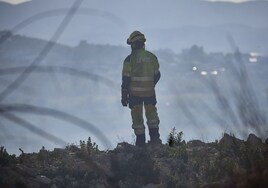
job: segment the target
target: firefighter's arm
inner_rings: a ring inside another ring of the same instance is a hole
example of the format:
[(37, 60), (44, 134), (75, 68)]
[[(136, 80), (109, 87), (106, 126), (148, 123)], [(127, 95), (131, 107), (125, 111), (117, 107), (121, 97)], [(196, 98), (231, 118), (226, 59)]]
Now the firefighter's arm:
[(130, 77), (124, 76), (122, 78), (121, 93), (121, 102), (123, 106), (127, 106), (129, 101), (129, 94), (128, 90), (130, 81)]
[(130, 77), (131, 68), (130, 63), (128, 60), (129, 58), (127, 57), (124, 62), (122, 74), (122, 78), (121, 93), (121, 102), (123, 106), (127, 106), (128, 105), (129, 97), (129, 91), (128, 91), (130, 83), (131, 78)]
[(158, 60), (156, 56), (154, 56), (154, 66), (155, 70), (154, 75), (154, 84), (156, 85), (160, 79), (161, 75), (159, 68), (160, 67), (159, 64)]
[(161, 75), (160, 71), (159, 71), (155, 74), (154, 75), (154, 84), (156, 85), (160, 79)]

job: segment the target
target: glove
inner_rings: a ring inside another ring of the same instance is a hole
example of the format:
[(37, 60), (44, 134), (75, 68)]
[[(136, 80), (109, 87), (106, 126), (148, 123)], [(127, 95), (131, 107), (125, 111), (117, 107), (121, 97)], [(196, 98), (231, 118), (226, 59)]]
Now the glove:
[(122, 89), (121, 94), (122, 92), (121, 100), (122, 106), (126, 107), (127, 106), (129, 102), (128, 91), (126, 89)]

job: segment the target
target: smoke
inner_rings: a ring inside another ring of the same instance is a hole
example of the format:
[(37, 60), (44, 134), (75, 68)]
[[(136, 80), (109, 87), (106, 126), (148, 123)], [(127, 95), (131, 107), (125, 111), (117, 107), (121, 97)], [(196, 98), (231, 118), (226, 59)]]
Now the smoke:
[[(36, 114), (46, 116), (50, 116), (64, 121), (80, 127), (97, 137), (104, 147), (108, 148), (112, 147), (111, 146), (110, 142), (102, 132), (94, 125), (93, 124), (86, 121), (75, 116), (58, 110), (31, 105), (25, 104), (0, 104), (0, 115), (4, 116), (24, 127), (27, 123), (26, 122), (22, 120), (17, 118), (16, 116), (6, 115), (5, 116), (6, 112), (16, 112), (25, 113)], [(34, 134), (36, 130), (33, 125), (30, 129)], [(42, 134), (38, 131), (38, 135)], [(49, 138), (45, 136), (44, 136), (44, 138)], [(29, 125), (28, 128), (30, 127)]]
[[(19, 73), (20, 75), (0, 93), (0, 115), (8, 120), (12, 121), (35, 134), (47, 140), (55, 142), (61, 145), (66, 145), (65, 141), (43, 130), (10, 112), (14, 111), (35, 114), (52, 116), (61, 120), (66, 121), (85, 129), (99, 138), (103, 145), (109, 148), (111, 146), (109, 141), (101, 131), (97, 129), (94, 125), (86, 121), (69, 114), (53, 109), (48, 108), (44, 108), (31, 105), (21, 104), (3, 104), (2, 101), (8, 96), (12, 93), (24, 82), (33, 71), (45, 72), (49, 72), (56, 71), (85, 77), (92, 80), (96, 81), (100, 81), (107, 84), (111, 86), (115, 85), (113, 82), (100, 76), (83, 71), (79, 71), (71, 68), (63, 67), (55, 67), (51, 66), (43, 67), (37, 67), (44, 59), (52, 49), (55, 45), (57, 41), (71, 20), (73, 18), (82, 2), (82, 0), (76, 0), (72, 6), (67, 12), (63, 20), (51, 38), (39, 54), (28, 67), (19, 67), (7, 69), (2, 69), (1, 75), (6, 74)], [(36, 20), (40, 19), (47, 16), (53, 16), (65, 13), (67, 11), (62, 9), (63, 10), (57, 10), (41, 13), (26, 20), (22, 22), (13, 28), (13, 32), (15, 32)], [(10, 36), (10, 31), (8, 33), (2, 36), (0, 40), (0, 44), (6, 41)], [(88, 13), (87, 10), (83, 10), (82, 13)]]
[[(43, 66), (39, 65), (39, 66), (33, 66), (35, 73), (52, 73), (50, 72), (66, 74), (79, 77), (88, 79), (96, 83), (100, 83), (105, 85), (111, 88), (112, 89), (119, 88), (120, 86), (119, 84), (114, 82), (114, 81), (103, 76), (98, 75), (87, 71), (81, 70), (74, 68), (62, 66)], [(19, 67), (6, 68), (0, 69), (0, 75), (2, 76), (12, 74), (19, 74), (23, 72), (27, 67), (25, 66), (17, 66)]]
[(231, 47), (234, 52), (234, 63), (236, 64), (231, 64), (231, 67), (239, 87), (235, 89), (233, 93), (235, 100), (236, 105), (239, 118), (241, 120), (242, 124), (247, 130), (252, 129), (257, 133), (260, 137), (265, 138), (265, 134), (263, 130), (268, 126), (267, 122), (267, 118), (264, 109), (260, 106), (258, 98), (256, 96), (255, 90), (246, 68), (245, 63), (243, 59), (239, 49), (235, 43), (233, 38), (230, 34), (226, 36)]
[(35, 134), (47, 140), (57, 144), (61, 146), (66, 146), (67, 144), (67, 142), (62, 139), (59, 138), (39, 128), (23, 119), (11, 113), (4, 111), (3, 110), (0, 114), (0, 116), (1, 116), (13, 122), (14, 122), (20, 126), (21, 126), (26, 129)]
[[(192, 93), (197, 87), (206, 95), (202, 95), (203, 93), (194, 93), (192, 97), (187, 90), (186, 95), (179, 94), (180, 91), (174, 91), (177, 97), (176, 100), (177, 104), (176, 107), (181, 110), (183, 114), (194, 128), (193, 130), (199, 131), (199, 133), (209, 134), (209, 131), (214, 128), (237, 135), (244, 139), (252, 132), (263, 139), (267, 138), (267, 127), (268, 129), (266, 110), (266, 106), (261, 103), (261, 95), (256, 93), (256, 88), (253, 83), (253, 79), (248, 72), (247, 68), (252, 67), (246, 64), (246, 60), (247, 56), (241, 53), (232, 36), (229, 33), (226, 38), (231, 49), (232, 49), (232, 53), (225, 55), (221, 54), (219, 63), (216, 58), (214, 59), (208, 59), (208, 64), (211, 63), (209, 68), (201, 67), (207, 61), (197, 57), (195, 53), (191, 54), (191, 58), (195, 59), (195, 67), (191, 76), (195, 75), (194, 80), (198, 80), (200, 83), (191, 87), (191, 80), (187, 80), (185, 85), (176, 85), (177, 88), (188, 86)], [(224, 67), (224, 73), (218, 75), (218, 71), (214, 71), (216, 66)], [(208, 129), (208, 122), (212, 122), (210, 127)], [(206, 125), (201, 121), (205, 119), (206, 121)], [(213, 70), (210, 75), (208, 70)], [(207, 69), (207, 71), (203, 71), (202, 69)], [(174, 83), (171, 88), (174, 89)], [(200, 94), (200, 98), (196, 96)], [(202, 87), (203, 84), (206, 87)]]
[(35, 69), (35, 66), (41, 63), (55, 45), (57, 41), (66, 28), (73, 17), (77, 11), (83, 0), (76, 0), (72, 6), (67, 13), (60, 25), (55, 32), (51, 38), (39, 54), (27, 68), (16, 78), (14, 82), (13, 82), (0, 93), (0, 102), (1, 102), (9, 95), (17, 89), (28, 77)]

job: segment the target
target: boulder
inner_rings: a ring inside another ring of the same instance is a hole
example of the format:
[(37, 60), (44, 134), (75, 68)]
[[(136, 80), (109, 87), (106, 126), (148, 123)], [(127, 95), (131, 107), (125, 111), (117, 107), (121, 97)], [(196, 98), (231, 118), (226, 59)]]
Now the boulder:
[(192, 140), (188, 142), (187, 145), (189, 147), (202, 147), (206, 145), (205, 143), (199, 140)]
[(63, 187), (65, 179), (61, 176), (55, 176), (57, 177), (53, 178), (52, 183), (53, 183), (61, 187)]
[(149, 183), (151, 184), (148, 184), (142, 188), (162, 188), (165, 186), (161, 184), (155, 184)]
[(19, 164), (17, 166), (17, 172), (21, 173), (19, 174), (25, 174), (23, 175), (34, 177), (38, 175), (38, 174), (37, 170), (23, 165)]
[(50, 188), (58, 188), (54, 183)]
[(229, 148), (238, 147), (236, 146), (240, 147), (240, 145), (244, 143), (244, 141), (235, 137), (236, 136), (232, 136), (226, 133), (225, 132), (223, 137), (219, 142), (219, 144), (225, 147), (231, 147)]
[(45, 176), (41, 175), (39, 176), (37, 176), (36, 179), (38, 182), (48, 185), (53, 181)]
[(248, 145), (257, 146), (259, 146), (263, 144), (261, 139), (255, 135), (254, 134), (250, 134), (248, 137), (247, 142)]

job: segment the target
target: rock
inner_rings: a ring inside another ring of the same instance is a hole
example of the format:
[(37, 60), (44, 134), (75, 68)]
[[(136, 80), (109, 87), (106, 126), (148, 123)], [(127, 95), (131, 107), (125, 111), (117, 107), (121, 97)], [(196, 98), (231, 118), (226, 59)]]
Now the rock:
[(18, 171), (19, 173), (20, 171), (20, 173), (34, 177), (38, 175), (37, 171), (35, 169), (25, 166), (23, 166), (19, 164), (17, 165)]
[(149, 183), (151, 184), (148, 184), (142, 188), (161, 188), (165, 187), (161, 184), (155, 184)]
[(79, 182), (77, 181), (73, 181), (72, 183), (71, 181), (70, 187), (74, 188), (78, 188), (79, 186)]
[(232, 136), (226, 133), (225, 132), (223, 137), (219, 142), (219, 144), (225, 147), (231, 147), (229, 148), (238, 147), (236, 146), (240, 147), (240, 145), (244, 143), (244, 141), (239, 139), (234, 136)]
[(118, 143), (117, 146), (114, 151), (116, 152), (120, 152), (124, 151), (127, 152), (131, 151), (132, 152), (140, 149), (141, 148), (132, 145), (126, 142), (121, 142), (123, 143)]
[(50, 188), (58, 188), (54, 183)]
[(97, 188), (105, 188), (105, 185), (101, 184), (97, 184), (96, 187)]
[(65, 181), (71, 182), (75, 181), (75, 178), (68, 175), (65, 176)]
[(53, 152), (57, 154), (62, 155), (67, 154), (67, 151), (65, 149), (61, 148), (54, 148), (54, 151)]
[(265, 144), (268, 148), (268, 137), (265, 141)]
[(37, 181), (41, 182), (39, 183), (47, 184), (47, 185), (51, 183), (53, 181), (45, 176), (41, 175), (36, 177)]
[(250, 134), (248, 137), (247, 142), (248, 145), (257, 146), (262, 145), (262, 140), (255, 135), (254, 134)]
[(223, 178), (222, 180), (214, 182), (206, 183), (205, 183), (199, 187), (203, 188), (223, 188), (236, 187), (232, 181), (230, 180), (232, 179), (227, 178)]
[(56, 176), (58, 177), (53, 178), (52, 183), (53, 183), (61, 187), (64, 185), (64, 178), (61, 176)]
[(190, 141), (186, 144), (190, 147), (199, 147), (207, 145), (203, 142), (199, 140), (192, 140)]

